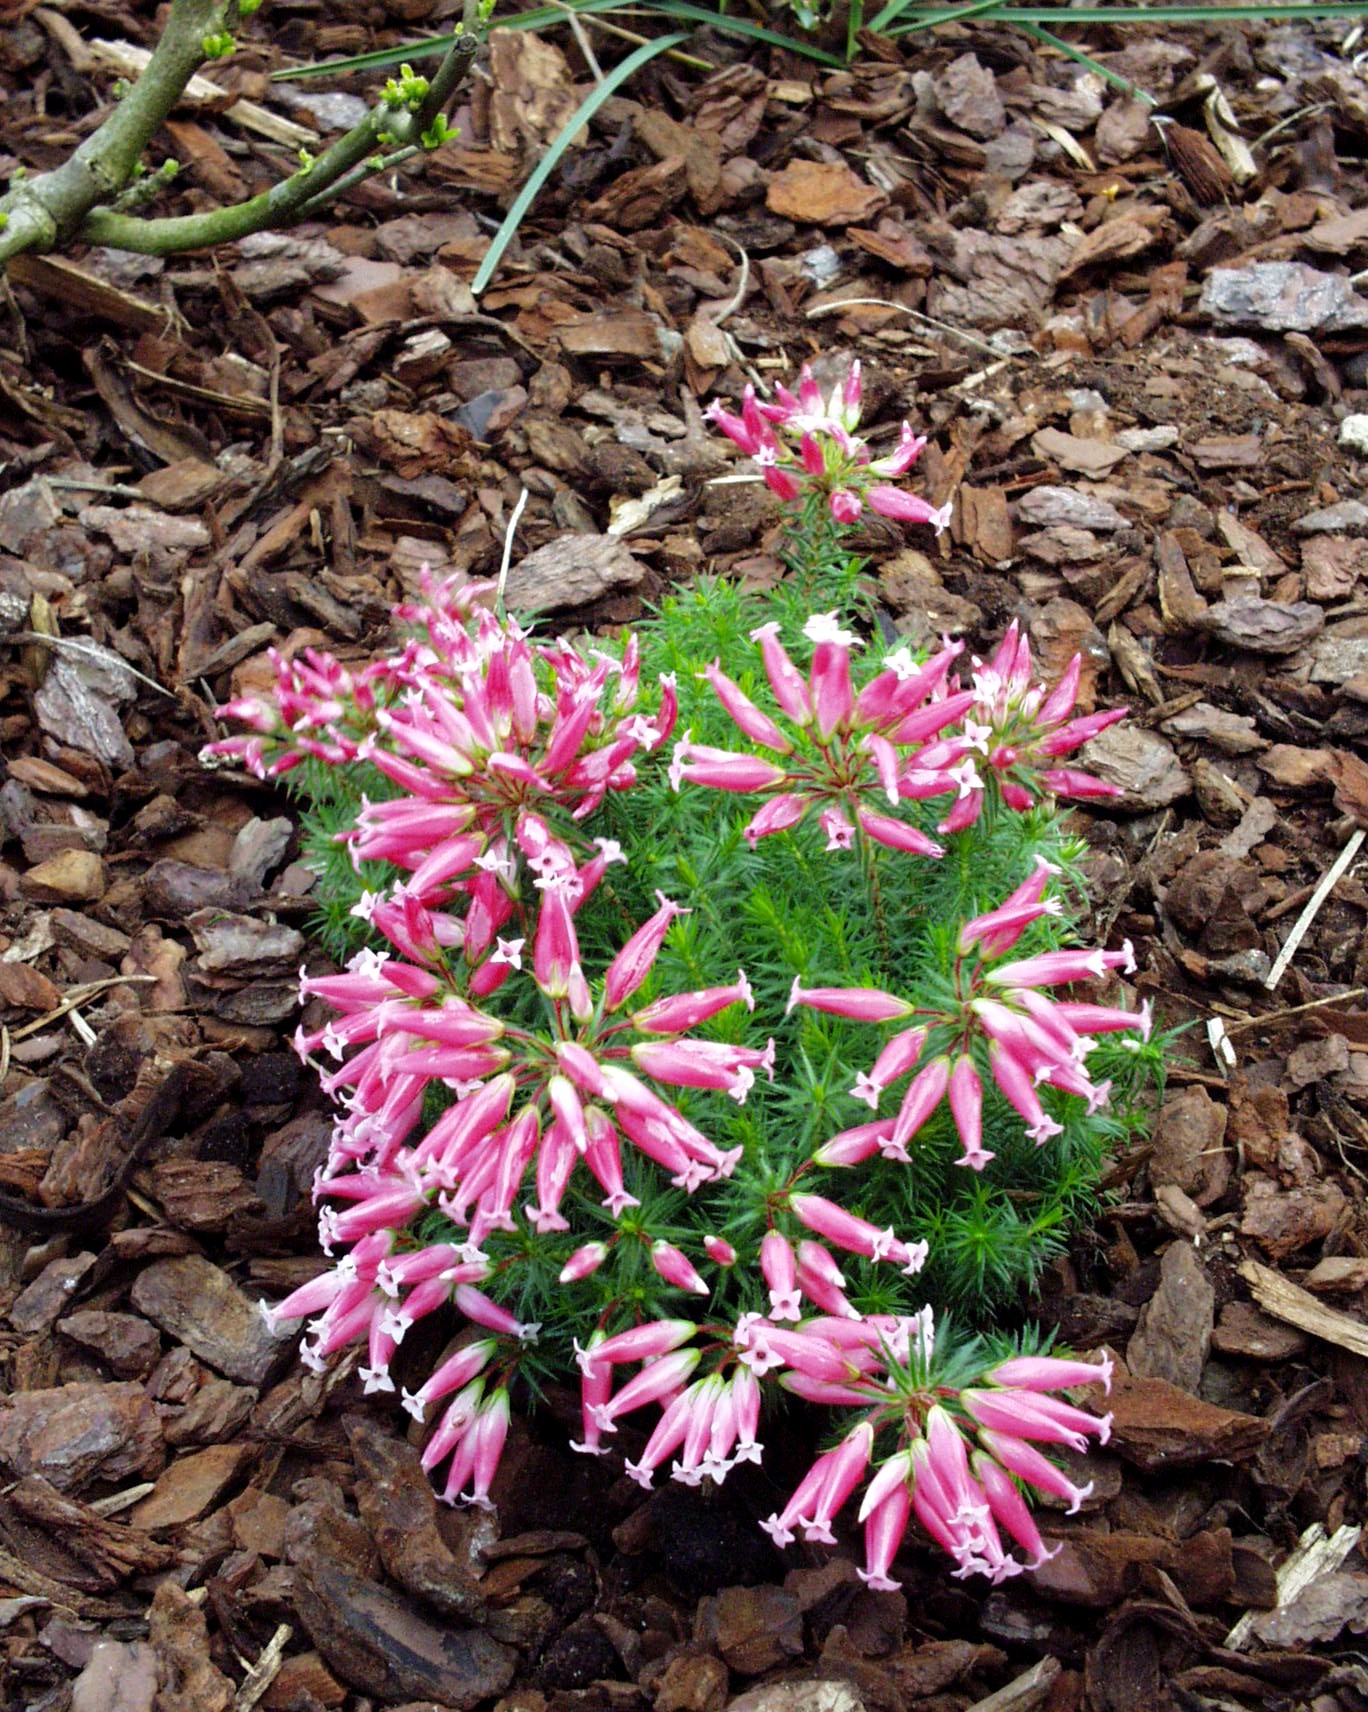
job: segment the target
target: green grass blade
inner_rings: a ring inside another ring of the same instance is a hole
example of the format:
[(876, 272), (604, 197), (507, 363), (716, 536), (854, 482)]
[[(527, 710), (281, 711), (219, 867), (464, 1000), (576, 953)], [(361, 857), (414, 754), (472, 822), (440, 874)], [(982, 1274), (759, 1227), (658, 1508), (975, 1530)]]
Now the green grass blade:
[(270, 82), (284, 82), (321, 76), (326, 74), (341, 75), (389, 68), (406, 62), (411, 63), (440, 56), (447, 51), (456, 38), (454, 34), (438, 37), (433, 37), (387, 49), (380, 49), (345, 58), (307, 64), (270, 73)]
[[(1075, 24), (1152, 25), (1159, 23), (1321, 20), (1368, 15), (1366, 0), (1269, 0), (1264, 4), (1184, 4), (1088, 6), (1074, 9), (1061, 5), (1014, 5), (1005, 0), (973, 0), (961, 6), (927, 6), (923, 0), (889, 0), (866, 26), (877, 35), (902, 36), (973, 18), (1006, 25), (1062, 26)], [(783, 48), (836, 69), (853, 60), (863, 0), (852, 6), (845, 60), (792, 36), (726, 15), (723, 2), (715, 9), (681, 0), (639, 0), (636, 10), (650, 10), (667, 17), (709, 25), (723, 33)], [(450, 33), (353, 56), (290, 68), (270, 74), (273, 82), (382, 70), (443, 55), (456, 38)], [(541, 7), (499, 21), (493, 28), (512, 30), (542, 30), (565, 22), (567, 11), (588, 15), (624, 10), (624, 0), (566, 0), (565, 6)], [(1106, 71), (1094, 62), (1081, 61), (1106, 77)], [(1060, 42), (1054, 44), (1079, 59), (1076, 52)]]
[(611, 95), (625, 82), (652, 59), (687, 40), (687, 32), (675, 32), (642, 45), (619, 64), (590, 93), (569, 120), (539, 162), (506, 215), (472, 282), (472, 293), (477, 297), (486, 288), (533, 201), (570, 146), (581, 127), (588, 123)]
[[(1001, 4), (990, 8), (993, 22), (1011, 25), (1029, 23), (1057, 27), (1073, 24), (1144, 24), (1152, 27), (1166, 23), (1251, 21), (1273, 23), (1365, 16), (1364, 0), (1340, 0), (1336, 3), (1304, 3), (1300, 0), (1285, 5), (1269, 0), (1264, 4), (1202, 4), (1089, 6), (1075, 9), (1059, 5), (1043, 6)], [(965, 16), (969, 8), (917, 8), (910, 22), (886, 27), (884, 34), (899, 35), (938, 26)], [(904, 15), (910, 10), (906, 0), (893, 0)]]
[(1018, 26), (1022, 31), (1078, 63), (1130, 97), (1151, 108), (1156, 108), (1159, 104), (1157, 99), (1122, 75), (1097, 61), (1081, 49), (1060, 39), (1039, 25), (1024, 23)]
[(848, 65), (854, 61), (859, 46), (858, 37), (863, 25), (864, 8), (862, 0), (852, 0), (848, 16), (846, 39), (846, 61)]
[[(446, 52), (455, 39), (454, 34), (446, 34), (347, 57), (309, 64), (271, 73), (271, 81), (287, 81), (324, 75), (383, 70), (402, 64), (438, 57)], [(567, 9), (584, 15), (621, 10), (625, 0), (567, 0), (567, 6), (543, 7), (496, 21), (489, 30), (535, 30), (566, 22)]]
[(779, 47), (833, 68), (843, 69), (846, 63), (842, 58), (795, 37), (753, 24), (746, 20), (722, 15), (719, 11), (683, 0), (646, 0), (649, 9), (671, 18), (709, 25), (717, 31)]
[[(874, 34), (898, 34), (911, 33), (943, 23), (998, 13), (1003, 9), (1004, 0), (970, 0), (969, 4), (949, 9), (936, 8), (934, 20), (929, 12), (926, 17), (931, 21), (922, 21), (916, 0), (890, 0), (871, 21), (869, 27)], [(893, 27), (910, 11), (915, 21), (897, 28)]]

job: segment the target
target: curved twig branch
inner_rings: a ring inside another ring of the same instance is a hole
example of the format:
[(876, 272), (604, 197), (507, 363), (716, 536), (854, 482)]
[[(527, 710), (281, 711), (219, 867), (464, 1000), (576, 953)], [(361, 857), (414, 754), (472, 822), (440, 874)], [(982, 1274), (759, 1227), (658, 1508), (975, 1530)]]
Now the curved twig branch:
[(145, 70), (99, 129), (60, 167), (16, 184), (0, 201), (0, 267), (15, 254), (53, 249), (76, 240), (142, 253), (167, 254), (213, 246), (307, 218), (357, 183), (410, 157), (442, 136), (441, 119), (468, 73), (480, 44), (478, 0), (465, 0), (463, 24), (420, 102), (402, 106), (383, 96), (360, 123), (290, 177), (245, 202), (185, 216), (145, 218), (119, 210), (118, 200), (133, 180), (143, 152), (207, 56), (205, 43), (233, 29), (239, 21), (238, 0), (173, 0), (166, 27)]

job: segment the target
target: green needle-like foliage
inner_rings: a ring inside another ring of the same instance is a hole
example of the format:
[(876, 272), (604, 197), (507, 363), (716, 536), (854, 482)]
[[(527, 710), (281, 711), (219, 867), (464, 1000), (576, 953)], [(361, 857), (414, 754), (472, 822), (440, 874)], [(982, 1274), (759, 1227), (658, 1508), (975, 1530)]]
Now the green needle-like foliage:
[[(732, 1006), (698, 1031), (720, 1041), (777, 1042), (775, 1080), (758, 1079), (744, 1106), (716, 1093), (682, 1093), (677, 1105), (724, 1149), (745, 1150), (733, 1179), (687, 1198), (633, 1158), (624, 1162), (643, 1209), (615, 1223), (584, 1193), (564, 1239), (490, 1236), (487, 1246), (517, 1282), (517, 1316), (583, 1335), (605, 1311), (668, 1315), (678, 1304), (649, 1264), (648, 1241), (664, 1237), (694, 1255), (707, 1233), (754, 1253), (776, 1194), (829, 1136), (873, 1116), (849, 1091), (891, 1031), (788, 1005), (791, 986), (866, 986), (931, 997), (950, 990), (957, 924), (999, 902), (1044, 856), (1069, 880), (1079, 854), (1047, 808), (1017, 814), (990, 808), (972, 832), (951, 837), (943, 860), (932, 862), (884, 850), (829, 852), (812, 821), (750, 847), (743, 836), (755, 799), (669, 784), (663, 757), (642, 765), (638, 787), (606, 802), (584, 830), (619, 841), (624, 854), (575, 918), (586, 970), (601, 970), (664, 894), (690, 911), (675, 922), (640, 998), (730, 983), (743, 967), (756, 997), (754, 1015)], [(1044, 1095), (1064, 1132), (1039, 1148), (1023, 1135), (1022, 1121), (985, 1077), (984, 1144), (996, 1157), (982, 1174), (963, 1169), (955, 1126), (943, 1107), (919, 1133), (910, 1165), (874, 1158), (855, 1170), (811, 1170), (802, 1183), (931, 1248), (925, 1271), (915, 1281), (856, 1259), (845, 1266), (851, 1300), (864, 1311), (906, 1311), (928, 1300), (966, 1326), (987, 1327), (1022, 1304), (1044, 1267), (1097, 1207), (1103, 1164), (1125, 1142), (1152, 1096), (1163, 1060), (1159, 1042), (1130, 1051), (1104, 1038), (1095, 1061), (1113, 1081), (1112, 1106), (1089, 1117), (1078, 1098)], [(701, 672), (713, 661), (759, 702), (768, 692), (751, 630), (775, 617), (801, 666), (801, 629), (814, 597), (783, 588), (760, 598), (724, 581), (705, 581), (671, 597), (638, 629), (644, 684), (672, 672), (680, 701), (679, 730), (718, 748), (748, 748)], [(335, 835), (353, 824), (363, 789), (374, 800), (394, 791), (373, 769), (309, 764), (289, 777), (306, 801), (306, 854), (319, 873), (318, 938), (338, 960), (372, 940), (369, 928), (351, 912), (362, 890), (382, 886), (383, 864), (354, 864)], [(556, 1276), (572, 1249), (594, 1238), (612, 1243), (608, 1260), (590, 1278), (567, 1287)], [(725, 1274), (725, 1317), (764, 1306), (758, 1274)], [(837, 558), (816, 595), (862, 606), (851, 566)], [(1053, 949), (1071, 937), (1068, 915), (1035, 923), (1022, 953)], [(910, 805), (910, 818), (931, 834), (943, 801)], [(875, 630), (865, 644), (871, 656), (883, 649)]]

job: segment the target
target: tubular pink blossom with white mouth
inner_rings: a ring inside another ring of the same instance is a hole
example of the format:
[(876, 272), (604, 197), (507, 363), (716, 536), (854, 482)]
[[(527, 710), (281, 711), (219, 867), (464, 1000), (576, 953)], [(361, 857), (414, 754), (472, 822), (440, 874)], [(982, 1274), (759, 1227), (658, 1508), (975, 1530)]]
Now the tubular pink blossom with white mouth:
[(935, 522), (940, 529), (949, 516), (948, 506), (938, 510), (887, 484), (910, 469), (926, 443), (904, 421), (895, 450), (876, 460), (858, 433), (863, 390), (858, 360), (824, 399), (808, 366), (801, 371), (796, 395), (783, 385), (775, 385), (773, 402), (759, 402), (751, 385), (744, 389), (739, 417), (715, 400), (703, 414), (755, 464), (765, 482), (786, 502), (804, 498), (819, 501), (838, 526), (857, 522), (866, 503), (888, 516), (914, 522)]

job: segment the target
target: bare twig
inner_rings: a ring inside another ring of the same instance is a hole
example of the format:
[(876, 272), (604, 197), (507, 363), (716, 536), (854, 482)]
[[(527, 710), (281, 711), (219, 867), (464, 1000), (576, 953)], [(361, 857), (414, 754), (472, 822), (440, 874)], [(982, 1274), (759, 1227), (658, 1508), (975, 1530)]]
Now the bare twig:
[(1338, 881), (1349, 867), (1368, 833), (1360, 827), (1350, 838), (1334, 863), (1324, 876), (1288, 936), (1264, 983), (1268, 990), (1274, 990), (1319, 911)]
[(1001, 352), (989, 343), (948, 323), (940, 321), (917, 310), (892, 300), (877, 298), (855, 297), (828, 302), (806, 311), (806, 318), (810, 320), (829, 316), (853, 307), (872, 307), (894, 310), (986, 354), (994, 358), (1007, 361)]
[(506, 528), (500, 569), (497, 581), (496, 602), (496, 611), (503, 613), (505, 588), (510, 569), (515, 531), (529, 497), (529, 491), (525, 486), (521, 491)]
[(0, 199), (0, 266), (22, 252), (50, 250), (75, 239), (142, 253), (165, 254), (217, 245), (306, 218), (353, 184), (440, 142), (445, 131), (439, 123), (468, 73), (480, 42), (478, 0), (465, 0), (463, 22), (431, 82), (399, 97), (391, 86), (361, 122), (290, 177), (243, 203), (178, 217), (146, 218), (120, 210), (120, 197), (136, 179), (144, 151), (217, 41), (230, 38), (240, 19), (239, 0), (173, 0), (165, 28), (144, 70), (106, 120), (59, 168), (22, 180)]

